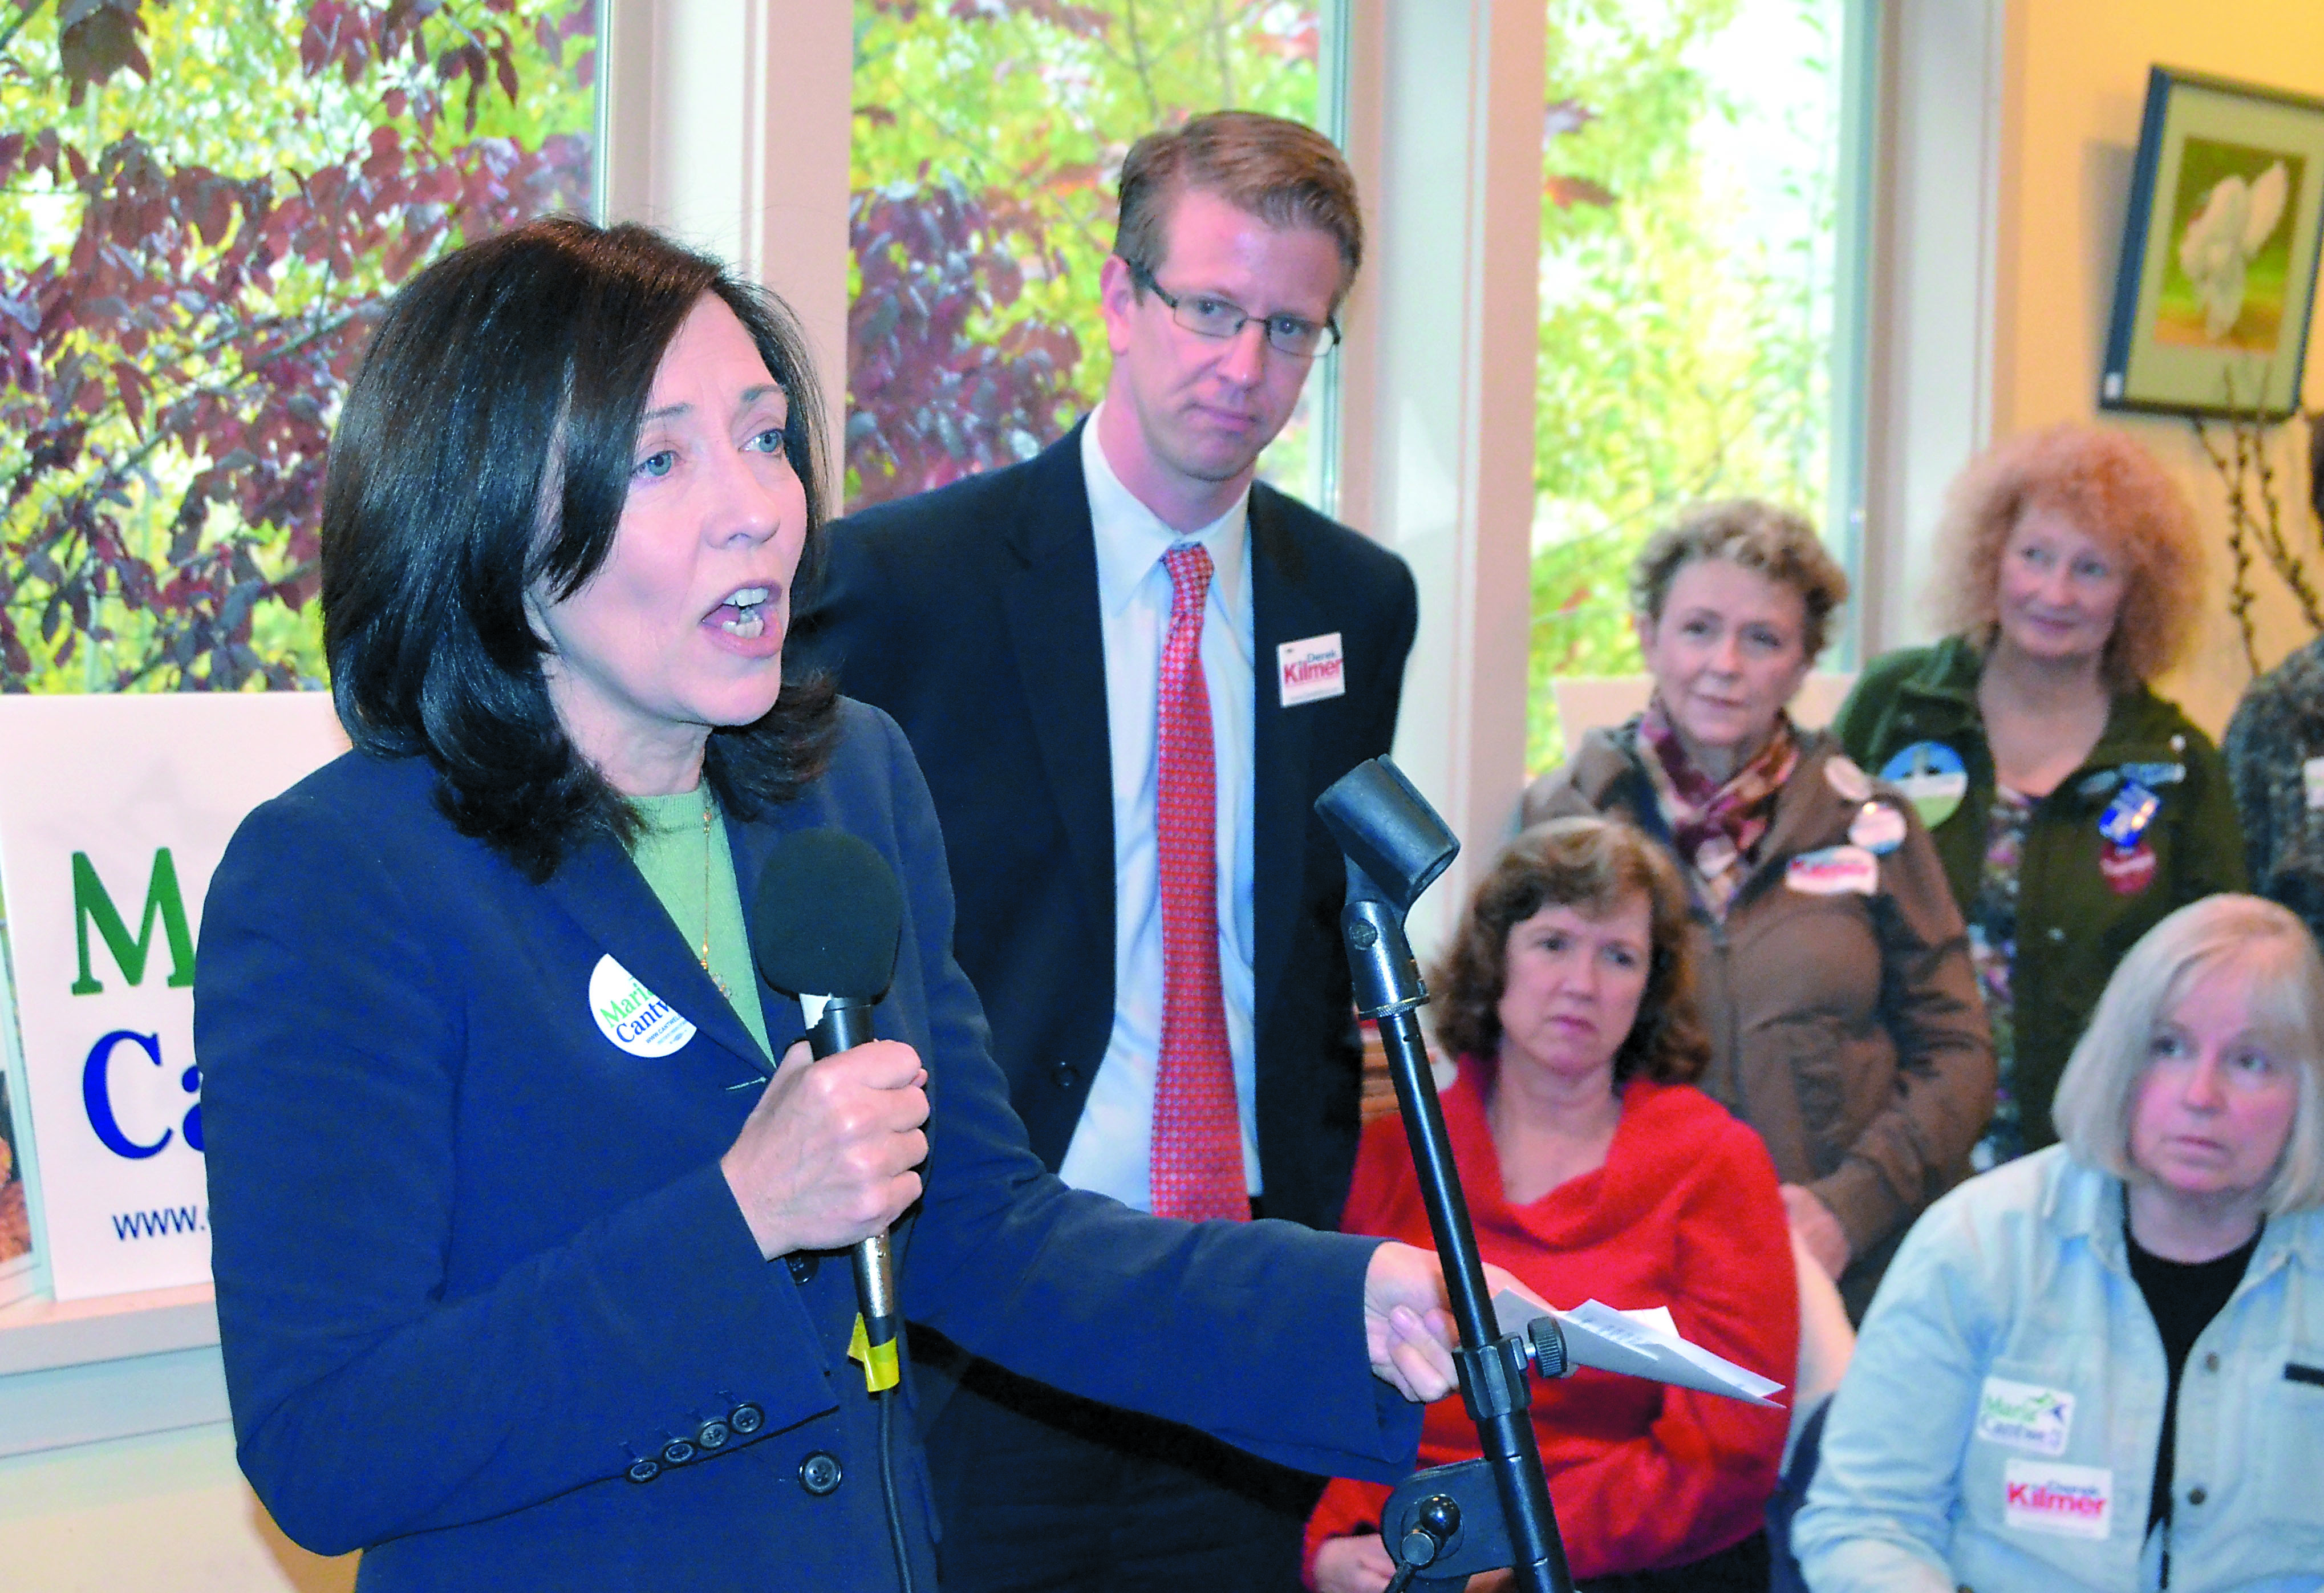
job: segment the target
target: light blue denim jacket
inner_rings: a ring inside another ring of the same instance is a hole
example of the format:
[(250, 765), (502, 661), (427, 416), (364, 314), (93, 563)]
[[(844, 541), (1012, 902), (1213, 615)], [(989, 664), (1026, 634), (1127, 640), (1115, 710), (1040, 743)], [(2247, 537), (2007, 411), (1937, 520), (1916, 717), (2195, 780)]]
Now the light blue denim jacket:
[[(1965, 1183), (1932, 1206), (1908, 1236), (1878, 1293), (1827, 1422), (1820, 1465), (1793, 1537), (1813, 1593), (2063, 1593), (2154, 1588), (2163, 1545), (2146, 1532), (2167, 1371), (2160, 1336), (2126, 1263), (2121, 1183), (2052, 1147)], [(2173, 1593), (2310, 1593), (2324, 1586), (2324, 1212), (2270, 1219), (2242, 1284), (2192, 1347), (2180, 1395), (2168, 1577)]]

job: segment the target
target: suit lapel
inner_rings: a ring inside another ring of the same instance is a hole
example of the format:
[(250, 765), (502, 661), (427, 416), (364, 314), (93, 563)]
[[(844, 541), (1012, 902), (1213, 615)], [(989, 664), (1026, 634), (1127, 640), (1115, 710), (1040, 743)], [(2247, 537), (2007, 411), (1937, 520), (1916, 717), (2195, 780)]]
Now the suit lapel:
[(1052, 448), (1028, 475), (1025, 498), (1003, 538), (1014, 567), (1002, 571), (1001, 585), (1019, 686), (1078, 877), (1096, 923), (1111, 927), (1114, 914), (1111, 768), (1093, 533), (1080, 456), (1079, 427)]
[(1313, 711), (1303, 708), (1286, 712), (1282, 706), (1277, 650), (1282, 643), (1314, 635), (1329, 627), (1305, 581), (1305, 561), (1269, 488), (1254, 483), (1249, 507), (1254, 618), (1254, 1012), (1270, 1011), (1275, 990), (1284, 970), (1302, 890), (1310, 796), (1307, 776)]
[[(702, 1041), (724, 1049), (762, 1076), (770, 1071), (756, 1042), (721, 993), (627, 854), (609, 840), (590, 843), (566, 860), (545, 886), (549, 897), (580, 925), (588, 936), (649, 990), (696, 1026), (698, 1035), (678, 1055), (702, 1054)], [(739, 849), (735, 860), (746, 902), (755, 870), (746, 872)], [(746, 1075), (723, 1057), (715, 1063), (739, 1081)], [(783, 1032), (770, 1021), (770, 1037)]]

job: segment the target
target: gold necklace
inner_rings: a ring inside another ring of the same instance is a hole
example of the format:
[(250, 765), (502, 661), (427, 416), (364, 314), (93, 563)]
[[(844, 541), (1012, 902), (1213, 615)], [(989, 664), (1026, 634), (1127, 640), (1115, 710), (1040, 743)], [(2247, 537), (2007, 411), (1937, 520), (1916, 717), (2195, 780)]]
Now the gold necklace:
[(715, 814), (706, 783), (703, 794), (703, 928), (698, 960), (703, 970), (710, 978), (723, 997), (732, 999), (731, 992), (725, 983), (712, 970), (710, 962), (711, 896), (713, 828)]

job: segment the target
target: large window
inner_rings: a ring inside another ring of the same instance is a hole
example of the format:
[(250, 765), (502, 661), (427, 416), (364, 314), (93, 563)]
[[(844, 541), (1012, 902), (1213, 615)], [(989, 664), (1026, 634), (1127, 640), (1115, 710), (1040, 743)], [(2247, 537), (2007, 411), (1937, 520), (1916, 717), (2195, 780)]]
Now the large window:
[(447, 248), (546, 211), (586, 209), (590, 195), (596, 0), (175, 0), (0, 1), (0, 690), (235, 689), (320, 683), (315, 542), (327, 432), (385, 295)]
[(1528, 768), (1554, 766), (1566, 750), (1549, 683), (1558, 676), (1625, 674), (1640, 668), (1625, 597), (1627, 567), (1643, 539), (1681, 505), (1701, 500), (1754, 495), (1806, 511), (1826, 529), (1850, 511), (1832, 470), (1835, 252), (1841, 171), (1841, 31), (1849, 0), (1548, 0), (1548, 91), (1545, 120)]
[[(845, 478), (849, 508), (910, 494), (1031, 456), (1059, 437), (1101, 397), (1108, 366), (1096, 284), (1115, 226), (1113, 180), (1129, 145), (1143, 134), (1221, 106), (1261, 110), (1318, 125), (1323, 6), (1272, 0), (983, 0), (978, 5), (937, 5), (929, 0), (857, 0)], [(1312, 412), (1331, 365), (1320, 361), (1299, 412), (1263, 461), (1267, 477), (1313, 501), (1323, 465)]]

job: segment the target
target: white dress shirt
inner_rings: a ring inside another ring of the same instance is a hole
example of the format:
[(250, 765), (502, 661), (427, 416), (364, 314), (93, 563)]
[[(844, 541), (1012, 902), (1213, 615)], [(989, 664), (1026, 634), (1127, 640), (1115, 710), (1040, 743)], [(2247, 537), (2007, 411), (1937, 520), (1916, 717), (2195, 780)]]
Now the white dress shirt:
[(1163, 557), (1176, 545), (1199, 542), (1213, 562), (1199, 649), (1214, 741), (1220, 973), (1249, 1191), (1261, 1191), (1256, 1138), (1252, 959), (1254, 631), (1246, 493), (1218, 520), (1191, 535), (1171, 529), (1123, 485), (1104, 456), (1095, 411), (1083, 431), (1081, 455), (1094, 535), (1107, 693), (1115, 871), (1115, 1013), (1110, 1041), (1059, 1173), (1066, 1183), (1108, 1194), (1138, 1210), (1150, 1210), (1150, 1143), (1164, 1005), (1163, 934), (1156, 817), (1158, 778), (1157, 708), (1160, 662), (1172, 608), (1173, 587)]

